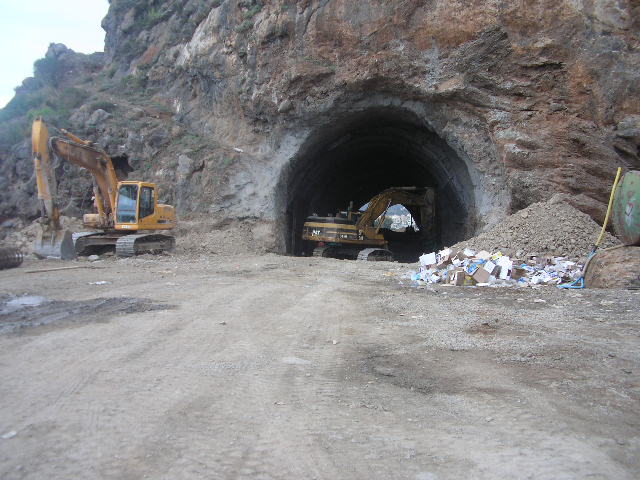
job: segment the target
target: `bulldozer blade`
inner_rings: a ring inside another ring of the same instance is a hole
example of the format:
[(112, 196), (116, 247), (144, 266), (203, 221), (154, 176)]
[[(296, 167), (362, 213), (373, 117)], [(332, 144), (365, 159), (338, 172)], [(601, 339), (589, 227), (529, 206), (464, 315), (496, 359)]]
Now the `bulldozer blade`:
[(68, 230), (53, 231), (47, 230), (39, 231), (36, 239), (34, 251), (35, 255), (41, 258), (59, 258), (63, 260), (72, 260), (76, 258), (75, 250), (72, 238), (72, 233)]

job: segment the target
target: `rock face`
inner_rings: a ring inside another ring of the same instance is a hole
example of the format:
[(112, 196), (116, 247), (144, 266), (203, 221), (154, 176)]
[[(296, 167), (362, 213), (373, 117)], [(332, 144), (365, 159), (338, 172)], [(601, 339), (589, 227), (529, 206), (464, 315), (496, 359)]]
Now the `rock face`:
[[(438, 222), (442, 244), (452, 244), (490, 227), (509, 214), (560, 192), (567, 202), (601, 222), (616, 166), (638, 168), (640, 139), (640, 5), (630, 0), (457, 1), (453, 0), (352, 1), (342, 0), (238, 0), (181, 2), (113, 0), (103, 26), (107, 32), (104, 67), (75, 86), (87, 92), (88, 100), (73, 108), (66, 125), (93, 138), (113, 154), (127, 153), (132, 177), (156, 181), (182, 215), (204, 214), (232, 219), (254, 219), (272, 226), (269, 249), (293, 252), (300, 250), (299, 231), (306, 215), (343, 210), (352, 199), (358, 206), (386, 187), (408, 185), (438, 187)], [(33, 213), (20, 206), (33, 196), (33, 180), (29, 180), (28, 149), (24, 144), (2, 149), (3, 176), (26, 188), (23, 197), (2, 195), (2, 216)], [(81, 210), (77, 200), (69, 204)]]

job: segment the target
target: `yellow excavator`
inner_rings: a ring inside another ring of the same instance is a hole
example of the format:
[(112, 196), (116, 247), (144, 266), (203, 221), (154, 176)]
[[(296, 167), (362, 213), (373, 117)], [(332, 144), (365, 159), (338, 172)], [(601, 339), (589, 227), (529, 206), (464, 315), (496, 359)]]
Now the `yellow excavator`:
[[(155, 253), (172, 249), (175, 244), (175, 237), (158, 232), (162, 230), (170, 230), (176, 226), (175, 207), (158, 203), (157, 185), (148, 182), (119, 180), (111, 158), (106, 152), (90, 142), (81, 139), (65, 130), (61, 130), (65, 137), (49, 137), (47, 125), (41, 118), (37, 118), (32, 124), (32, 148), (38, 194), (41, 205), (41, 230), (37, 235), (34, 254), (42, 258), (53, 257), (72, 260), (77, 255), (88, 255), (115, 248), (116, 256), (132, 256), (139, 253)], [(59, 209), (56, 203), (56, 184), (55, 173), (51, 160), (51, 155), (86, 169), (92, 174), (94, 182), (94, 204), (97, 213), (83, 215), (84, 226), (95, 230), (87, 232), (72, 233), (62, 228)]]
[(303, 226), (302, 239), (313, 245), (313, 256), (355, 259), (373, 261), (393, 261), (393, 254), (388, 248), (388, 242), (380, 231), (389, 207), (393, 205), (400, 204), (419, 213), (417, 218), (420, 228), (427, 231), (433, 229), (435, 216), (435, 189), (430, 187), (393, 187), (385, 190), (371, 199), (365, 211), (354, 211), (352, 203), (348, 210), (333, 217), (308, 216)]

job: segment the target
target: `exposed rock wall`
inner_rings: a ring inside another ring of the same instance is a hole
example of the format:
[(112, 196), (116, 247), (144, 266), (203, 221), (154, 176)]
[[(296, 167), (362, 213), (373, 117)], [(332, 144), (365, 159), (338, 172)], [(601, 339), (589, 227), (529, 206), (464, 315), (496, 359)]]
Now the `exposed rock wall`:
[[(346, 158), (381, 148), (398, 152), (398, 163), (389, 167), (403, 169), (403, 158), (428, 174), (466, 219), (459, 233), (464, 237), (493, 224), (509, 213), (561, 192), (571, 204), (601, 221), (615, 167), (639, 168), (640, 122), (640, 6), (634, 0), (542, 0), (538, 1), (372, 0), (303, 0), (187, 2), (113, 0), (103, 25), (107, 32), (104, 69), (116, 84), (92, 95), (93, 100), (108, 97), (119, 109), (91, 122), (96, 110), (87, 102), (70, 118), (70, 125), (93, 136), (114, 154), (128, 151), (135, 174), (159, 182), (182, 214), (194, 212), (233, 218), (255, 218), (273, 223), (275, 249), (284, 249), (296, 221), (296, 205), (331, 181), (331, 175), (353, 178), (353, 184), (366, 181), (358, 175), (367, 163), (348, 169), (342, 164), (321, 169), (334, 150)], [(379, 127), (387, 129), (384, 147), (359, 133)], [(128, 94), (116, 87), (124, 81), (134, 85)], [(312, 169), (316, 178), (302, 178)], [(418, 141), (412, 131), (424, 133)], [(369, 193), (362, 188), (360, 202)]]

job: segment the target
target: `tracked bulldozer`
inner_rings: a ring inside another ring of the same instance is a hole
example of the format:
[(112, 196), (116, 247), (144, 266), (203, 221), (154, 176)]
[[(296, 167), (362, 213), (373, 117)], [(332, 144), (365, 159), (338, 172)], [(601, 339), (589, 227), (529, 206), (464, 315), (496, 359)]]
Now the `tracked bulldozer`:
[(393, 205), (401, 204), (417, 212), (421, 228), (428, 231), (432, 229), (435, 222), (435, 189), (430, 187), (393, 187), (385, 190), (371, 199), (365, 211), (355, 211), (352, 206), (335, 216), (326, 217), (308, 216), (303, 226), (302, 239), (313, 247), (313, 256), (376, 261), (393, 261), (393, 253), (389, 249), (389, 243), (381, 232), (388, 209)]
[[(115, 249), (117, 256), (130, 256), (140, 253), (150, 252), (155, 253), (172, 249), (175, 244), (175, 237), (158, 232), (173, 229), (176, 224), (175, 207), (158, 203), (157, 186), (153, 183), (138, 181), (118, 180), (111, 157), (103, 150), (89, 142), (81, 139), (65, 130), (61, 130), (65, 137), (50, 137), (47, 126), (39, 117), (32, 124), (32, 151), (41, 211), (41, 229), (37, 235), (34, 254), (43, 258), (52, 257), (71, 260), (78, 255), (89, 255), (93, 253), (100, 253), (106, 249)], [(57, 196), (55, 171), (51, 162), (52, 156), (86, 169), (92, 175), (94, 184), (94, 205), (97, 212), (83, 215), (83, 225), (93, 231), (73, 233), (63, 228), (60, 217), (60, 211), (56, 202)]]

